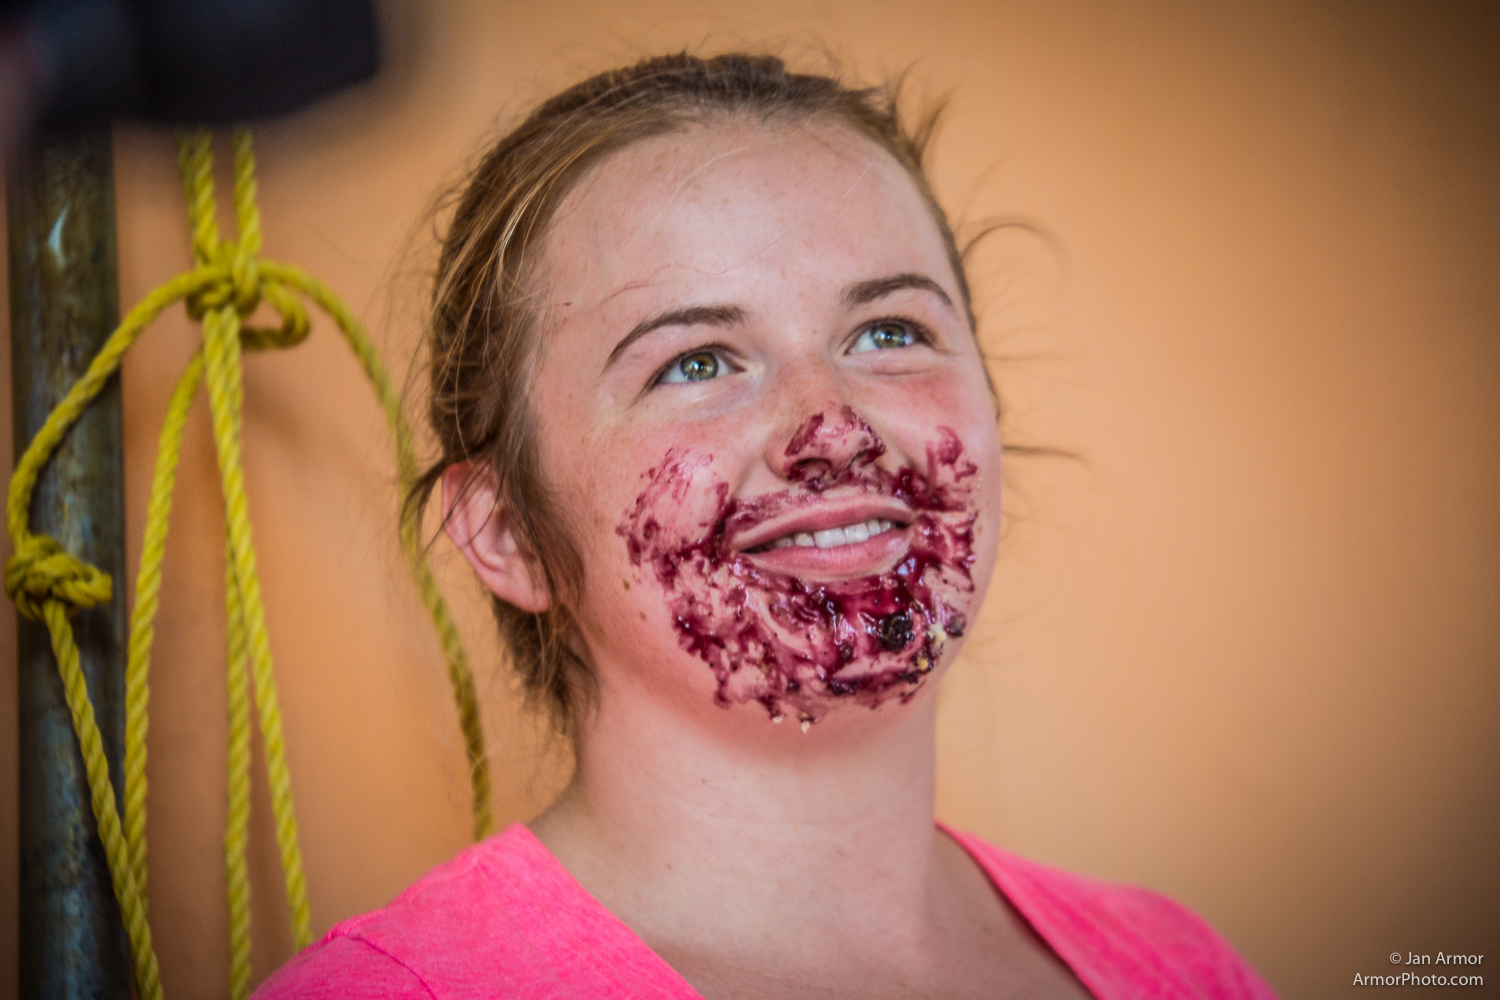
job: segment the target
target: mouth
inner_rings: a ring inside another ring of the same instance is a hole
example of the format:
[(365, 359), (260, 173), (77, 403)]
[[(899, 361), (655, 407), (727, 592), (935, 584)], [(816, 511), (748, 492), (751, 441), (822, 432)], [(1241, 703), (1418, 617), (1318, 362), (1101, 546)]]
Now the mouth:
[(895, 522), (880, 518), (873, 518), (857, 523), (814, 531), (794, 531), (780, 536), (748, 552), (755, 553), (794, 546), (827, 549), (862, 543), (896, 528)]
[(895, 500), (861, 498), (852, 503), (829, 503), (819, 496), (777, 516), (772, 516), (734, 534), (730, 546), (763, 568), (794, 575), (831, 579), (879, 574), (894, 566), (908, 547), (907, 529), (913, 521), (912, 513)]

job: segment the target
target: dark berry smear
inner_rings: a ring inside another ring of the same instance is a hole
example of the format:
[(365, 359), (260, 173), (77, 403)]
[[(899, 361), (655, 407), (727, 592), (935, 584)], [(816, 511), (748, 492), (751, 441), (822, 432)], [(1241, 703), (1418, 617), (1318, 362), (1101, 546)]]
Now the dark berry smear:
[[(798, 480), (797, 488), (744, 501), (728, 499), (728, 485), (709, 476), (710, 457), (673, 448), (644, 477), (648, 483), (616, 531), (625, 539), (630, 559), (661, 586), (682, 648), (704, 660), (718, 681), (716, 700), (723, 706), (758, 701), (778, 723), (790, 712), (807, 726), (840, 700), (875, 707), (892, 698), (907, 702), (938, 664), (945, 640), (964, 635), (965, 611), (972, 597), (973, 532), (976, 516), (970, 503), (976, 467), (964, 458), (958, 435), (945, 427), (927, 448), (925, 469), (909, 464), (893, 471), (876, 464), (886, 450), (872, 430), (848, 410), (849, 429), (870, 439), (840, 470), (831, 463), (808, 463), (817, 473)], [(883, 574), (833, 582), (814, 581), (756, 566), (752, 555), (732, 549), (726, 541), (737, 532), (797, 506), (819, 503), (821, 493), (837, 487), (897, 498), (911, 510), (907, 549), (899, 563)], [(825, 428), (810, 423), (799, 435), (814, 436)]]

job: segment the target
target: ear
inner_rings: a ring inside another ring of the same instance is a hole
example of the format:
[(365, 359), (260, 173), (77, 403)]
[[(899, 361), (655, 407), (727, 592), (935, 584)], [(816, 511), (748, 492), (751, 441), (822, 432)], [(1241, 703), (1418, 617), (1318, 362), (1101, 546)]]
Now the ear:
[(550, 609), (551, 601), (542, 575), (520, 548), (508, 522), (507, 513), (501, 502), (495, 477), (487, 468), (476, 462), (460, 462), (445, 468), (441, 481), (441, 502), (446, 532), (490, 591), (503, 600), (525, 611), (537, 613)]

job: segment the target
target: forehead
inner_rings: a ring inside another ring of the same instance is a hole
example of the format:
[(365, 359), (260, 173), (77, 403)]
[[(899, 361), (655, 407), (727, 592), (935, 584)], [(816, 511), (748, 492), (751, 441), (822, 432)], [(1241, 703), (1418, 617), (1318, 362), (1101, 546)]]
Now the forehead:
[(768, 281), (809, 291), (888, 274), (919, 270), (946, 285), (953, 284), (947, 250), (930, 209), (904, 168), (875, 142), (844, 126), (821, 124), (771, 126), (723, 122), (642, 141), (610, 156), (587, 174), (562, 202), (545, 239), (543, 272), (555, 298), (586, 308), (632, 292), (676, 293), (686, 289), (732, 292)]

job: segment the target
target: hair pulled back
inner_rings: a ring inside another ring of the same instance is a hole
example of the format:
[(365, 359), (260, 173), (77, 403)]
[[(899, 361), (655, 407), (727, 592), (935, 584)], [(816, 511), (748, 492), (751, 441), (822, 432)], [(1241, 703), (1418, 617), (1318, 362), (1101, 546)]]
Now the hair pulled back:
[(845, 125), (875, 141), (905, 168), (930, 208), (948, 251), (967, 312), (971, 294), (952, 230), (924, 175), (924, 159), (940, 107), (908, 126), (898, 113), (899, 79), (877, 88), (851, 88), (833, 76), (793, 73), (774, 56), (734, 53), (705, 58), (683, 53), (656, 57), (591, 77), (546, 101), (487, 151), (464, 181), (438, 255), (426, 335), (430, 366), (429, 418), (440, 454), (409, 488), (404, 509), (409, 522), (417, 520), (446, 468), (470, 461), (477, 475), (492, 477), (500, 508), (520, 548), (551, 595), (550, 610), (533, 614), (494, 597), (493, 609), (507, 656), (529, 697), (549, 709), (561, 730), (569, 731), (595, 687), (572, 613), (585, 568), (551, 502), (529, 399), (540, 352), (535, 282), (547, 227), (562, 200), (590, 167), (630, 144), (720, 119), (784, 126), (816, 120)]

